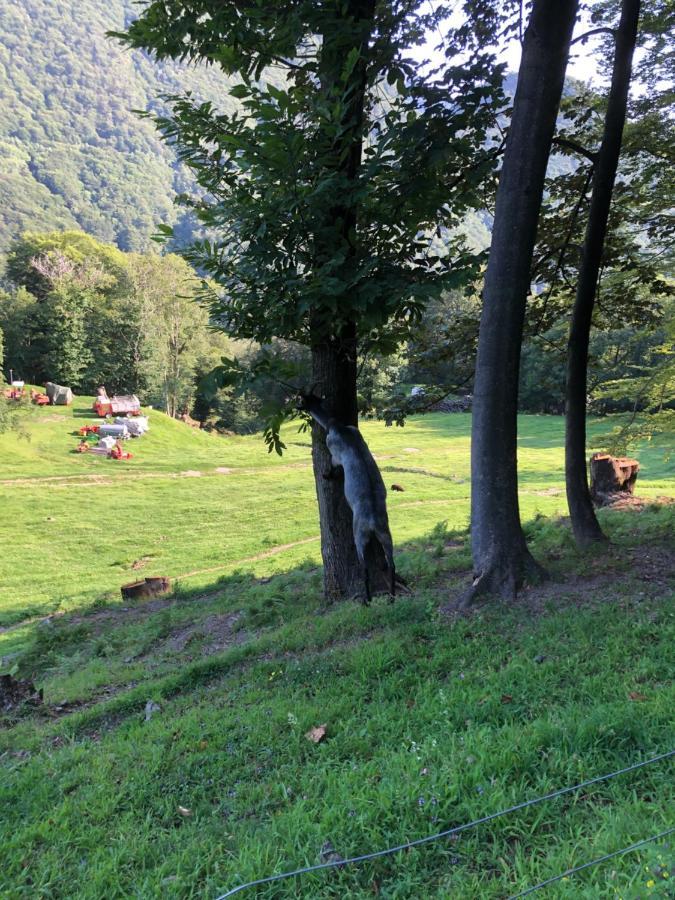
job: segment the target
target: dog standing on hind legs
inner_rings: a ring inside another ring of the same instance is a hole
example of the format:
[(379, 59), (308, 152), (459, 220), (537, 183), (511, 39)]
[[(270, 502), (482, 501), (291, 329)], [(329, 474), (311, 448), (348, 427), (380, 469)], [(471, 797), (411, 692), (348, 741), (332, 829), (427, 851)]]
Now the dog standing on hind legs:
[(390, 574), (390, 592), (393, 599), (396, 592), (396, 576), (393, 552), (393, 543), (389, 527), (386, 503), (386, 489), (379, 469), (369, 449), (358, 428), (345, 425), (327, 414), (319, 397), (311, 394), (301, 396), (298, 408), (308, 413), (326, 432), (326, 444), (331, 455), (332, 469), (324, 477), (334, 477), (340, 467), (344, 474), (344, 494), (353, 516), (353, 537), (358, 558), (362, 568), (366, 599), (366, 603), (370, 603), (372, 595), (366, 552), (371, 542), (377, 541), (382, 549)]

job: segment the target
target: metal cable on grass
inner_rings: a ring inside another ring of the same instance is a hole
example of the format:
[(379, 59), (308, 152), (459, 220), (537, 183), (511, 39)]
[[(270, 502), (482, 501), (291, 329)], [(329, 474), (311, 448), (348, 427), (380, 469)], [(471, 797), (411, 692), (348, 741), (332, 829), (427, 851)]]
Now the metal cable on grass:
[(507, 900), (517, 900), (553, 883), (586, 869), (637, 849), (647, 844), (655, 841), (667, 836), (675, 831), (675, 827), (671, 827), (665, 831), (635, 843), (629, 846), (605, 855), (596, 859), (569, 869), (553, 877), (539, 883), (517, 894), (510, 896)]
[(271, 883), (276, 881), (326, 869), (347, 866), (386, 856), (439, 840), (464, 831), (511, 813), (618, 776), (669, 758), (675, 755), (675, 749), (613, 772), (587, 780), (578, 784), (557, 790), (537, 798), (532, 799), (447, 830), (391, 847), (338, 861), (327, 862), (301, 868), (295, 870), (266, 877), (239, 885), (216, 898), (216, 900), (224, 900), (246, 889)]

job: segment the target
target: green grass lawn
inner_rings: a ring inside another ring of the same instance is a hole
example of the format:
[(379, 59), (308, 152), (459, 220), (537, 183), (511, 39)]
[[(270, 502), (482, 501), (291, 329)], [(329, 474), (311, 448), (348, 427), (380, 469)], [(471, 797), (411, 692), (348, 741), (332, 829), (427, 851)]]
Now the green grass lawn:
[[(35, 410), (24, 426), (25, 435), (0, 435), (0, 503), (4, 525), (4, 551), (0, 557), (0, 626), (29, 616), (74, 609), (118, 596), (119, 586), (141, 574), (162, 574), (177, 578), (192, 587), (213, 582), (214, 575), (239, 569), (264, 574), (284, 570), (306, 559), (319, 560), (318, 523), (308, 436), (290, 425), (285, 432), (287, 450), (282, 458), (268, 454), (259, 436), (225, 437), (197, 431), (154, 411), (150, 413), (151, 432), (130, 445), (134, 459), (124, 462), (72, 453), (77, 441), (72, 432), (92, 419), (89, 398), (77, 398), (74, 407)], [(469, 414), (436, 414), (410, 421), (404, 428), (389, 428), (372, 421), (362, 427), (389, 484), (396, 482), (406, 488), (404, 493), (389, 492), (392, 531), (397, 544), (421, 537), (441, 520), (454, 530), (467, 527), (469, 511)], [(565, 513), (561, 418), (548, 416), (521, 416), (519, 457), (523, 519)], [(641, 450), (640, 494), (647, 497), (671, 492), (673, 483), (661, 446)], [(132, 568), (140, 559), (143, 569)]]
[[(44, 689), (44, 705), (0, 712), (0, 897), (212, 898), (241, 882), (318, 861), (325, 841), (344, 857), (418, 838), (670, 749), (675, 745), (673, 674), (675, 602), (672, 560), (673, 506), (602, 512), (613, 545), (603, 554), (579, 555), (563, 522), (562, 423), (557, 417), (520, 417), (520, 457), (522, 514), (533, 550), (553, 575), (550, 583), (524, 592), (514, 608), (487, 602), (466, 618), (449, 620), (438, 609), (468, 583), (469, 416), (440, 414), (414, 420), (400, 430), (365, 422), (364, 431), (389, 483), (400, 483), (406, 492), (390, 494), (392, 529), (411, 595), (363, 608), (350, 603), (326, 609), (322, 603), (317, 520), (307, 435), (287, 429), (285, 457), (268, 456), (259, 438), (206, 435), (151, 411), (151, 432), (131, 446), (135, 458), (126, 463), (75, 455), (73, 431), (89, 418), (84, 399), (72, 409), (34, 411), (22, 435), (0, 436), (0, 483), (5, 551), (0, 560), (0, 658)], [(491, 822), (458, 837), (357, 867), (311, 875), (240, 895), (270, 898), (504, 898), (538, 881), (663, 830), (675, 820), (672, 760)], [(673, 840), (651, 845), (542, 891), (546, 898), (673, 898), (666, 870), (675, 878)], [(639, 494), (648, 499), (673, 493), (673, 476), (658, 445), (640, 449)], [(121, 605), (118, 586), (145, 573), (178, 577), (177, 594), (163, 601)], [(317, 746), (304, 737), (309, 728), (326, 723), (328, 737)], [(148, 699), (162, 708), (145, 722)]]

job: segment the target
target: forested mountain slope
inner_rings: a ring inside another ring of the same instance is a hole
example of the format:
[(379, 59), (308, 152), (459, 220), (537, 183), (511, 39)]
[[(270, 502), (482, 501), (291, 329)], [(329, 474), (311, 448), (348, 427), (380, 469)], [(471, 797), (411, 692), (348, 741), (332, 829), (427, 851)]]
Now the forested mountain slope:
[(189, 174), (174, 162), (171, 151), (162, 144), (150, 121), (139, 119), (131, 110), (156, 106), (157, 94), (188, 89), (211, 99), (223, 98), (223, 77), (215, 70), (180, 69), (170, 64), (157, 64), (140, 53), (123, 50), (104, 35), (108, 29), (121, 29), (137, 13), (131, 0), (0, 0), (0, 254), (23, 229), (42, 230), (74, 226), (129, 251), (145, 248), (157, 222), (174, 222), (178, 213), (171, 207), (174, 194), (189, 185)]
[[(144, 250), (160, 221), (174, 224), (178, 243), (186, 243), (190, 235), (190, 221), (172, 205), (175, 194), (193, 188), (192, 176), (160, 139), (151, 121), (139, 118), (132, 110), (159, 109), (159, 95), (191, 91), (197, 98), (210, 99), (225, 109), (232, 101), (224, 91), (227, 81), (219, 70), (179, 66), (154, 61), (140, 52), (125, 50), (105, 35), (108, 30), (122, 30), (139, 12), (134, 0), (0, 0), (0, 259), (10, 242), (27, 229), (40, 232), (64, 228), (78, 228), (125, 251)], [(464, 227), (472, 245), (482, 248), (488, 245), (491, 216), (485, 212), (468, 213)], [(506, 93), (514, 93), (515, 75), (507, 76)]]

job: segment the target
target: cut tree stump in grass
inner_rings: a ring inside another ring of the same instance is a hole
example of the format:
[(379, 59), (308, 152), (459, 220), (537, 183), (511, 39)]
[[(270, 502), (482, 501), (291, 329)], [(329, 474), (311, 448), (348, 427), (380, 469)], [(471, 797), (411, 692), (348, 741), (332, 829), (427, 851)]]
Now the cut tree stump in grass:
[(148, 578), (124, 585), (121, 588), (122, 597), (127, 600), (134, 599), (140, 599), (157, 596), (168, 593), (171, 589), (171, 583), (169, 577), (148, 577)]
[(43, 689), (37, 690), (31, 681), (16, 679), (10, 674), (0, 675), (0, 711), (9, 712), (25, 704), (35, 706), (43, 704)]
[(608, 505), (627, 495), (633, 495), (635, 484), (639, 470), (639, 462), (635, 459), (624, 457), (616, 458), (609, 455), (609, 454), (593, 454), (590, 461), (591, 483), (591, 495), (594, 502), (598, 507)]

